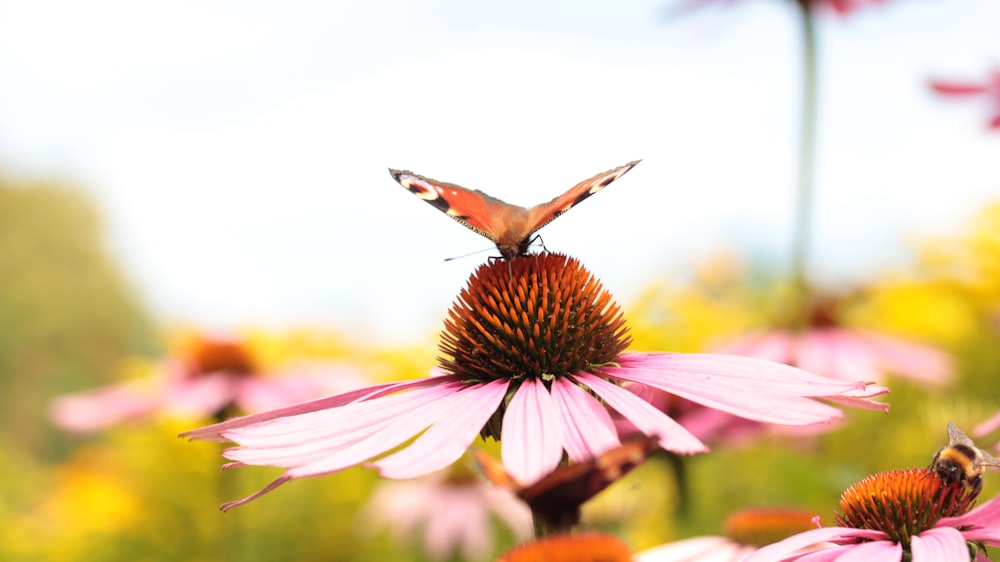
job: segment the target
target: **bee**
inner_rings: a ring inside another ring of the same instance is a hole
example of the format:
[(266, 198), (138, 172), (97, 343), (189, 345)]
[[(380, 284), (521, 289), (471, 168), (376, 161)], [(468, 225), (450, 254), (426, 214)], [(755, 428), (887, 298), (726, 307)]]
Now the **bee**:
[(933, 471), (946, 483), (961, 482), (971, 489), (974, 495), (978, 495), (983, 486), (982, 477), (987, 467), (1000, 468), (1000, 461), (978, 447), (953, 423), (949, 422), (947, 428), (949, 444), (936, 452), (928, 468)]

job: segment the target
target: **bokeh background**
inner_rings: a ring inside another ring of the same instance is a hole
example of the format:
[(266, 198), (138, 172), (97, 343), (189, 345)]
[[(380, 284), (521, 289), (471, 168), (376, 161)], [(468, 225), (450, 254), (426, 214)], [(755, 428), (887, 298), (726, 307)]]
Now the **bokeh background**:
[[(403, 168), (528, 205), (547, 200), (584, 178), (639, 157), (644, 162), (607, 189), (543, 230), (547, 247), (579, 256), (624, 306), (639, 350), (695, 351), (782, 318), (787, 291), (802, 56), (796, 6), (784, 1), (580, 3), (376, 2), (334, 3), (47, 1), (0, 3), (0, 379), (0, 560), (425, 560), (418, 540), (402, 540), (359, 515), (380, 482), (364, 468), (293, 484), (223, 516), (215, 506), (263, 486), (275, 473), (256, 469), (221, 473), (218, 445), (180, 441), (175, 434), (212, 419), (166, 414), (82, 436), (55, 427), (46, 413), (56, 395), (149, 376), (194, 333), (238, 337), (265, 372), (295, 361), (336, 361), (377, 382), (424, 376), (435, 363), (436, 336), (448, 306), (484, 254), (444, 261), (491, 245), (408, 194), (390, 179), (386, 167)], [(657, 456), (587, 509), (589, 525), (618, 532), (637, 548), (720, 530), (727, 512), (746, 506), (796, 504), (815, 510), (829, 524), (841, 490), (872, 471), (924, 465), (944, 439), (947, 420), (969, 430), (1000, 408), (1000, 133), (987, 128), (1000, 96), (949, 100), (931, 91), (930, 78), (985, 81), (1000, 55), (1000, 4), (987, 0), (885, 0), (841, 14), (818, 3), (820, 110), (810, 280), (823, 291), (857, 293), (842, 321), (936, 346), (954, 355), (957, 375), (943, 387), (889, 377), (891, 413), (849, 412), (843, 428), (815, 440), (763, 437), (683, 461)], [(515, 539), (498, 525), (498, 549)], [(985, 498), (999, 489), (988, 474)]]

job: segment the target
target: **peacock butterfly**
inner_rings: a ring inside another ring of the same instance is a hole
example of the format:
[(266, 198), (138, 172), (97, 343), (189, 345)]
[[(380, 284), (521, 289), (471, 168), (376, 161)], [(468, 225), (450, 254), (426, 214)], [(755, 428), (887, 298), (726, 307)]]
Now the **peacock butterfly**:
[(575, 525), (579, 522), (581, 506), (600, 492), (643, 462), (657, 446), (659, 437), (647, 436), (628, 441), (586, 461), (559, 467), (533, 484), (523, 487), (504, 471), (501, 463), (481, 450), (476, 451), (477, 461), (485, 476), (496, 485), (511, 490), (531, 508), (532, 512), (541, 517), (550, 528), (565, 528)]
[(481, 191), (467, 189), (454, 184), (436, 181), (407, 171), (389, 169), (391, 175), (397, 182), (420, 198), (472, 230), (494, 242), (505, 260), (510, 260), (527, 254), (533, 236), (539, 229), (626, 173), (640, 161), (636, 160), (583, 181), (549, 202), (526, 208), (504, 202)]

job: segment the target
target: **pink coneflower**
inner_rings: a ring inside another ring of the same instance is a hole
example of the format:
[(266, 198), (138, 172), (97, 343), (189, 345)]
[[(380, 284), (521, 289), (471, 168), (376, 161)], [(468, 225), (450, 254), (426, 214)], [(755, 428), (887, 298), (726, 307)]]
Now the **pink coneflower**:
[(798, 425), (830, 422), (843, 416), (841, 411), (816, 399), (856, 401), (887, 392), (885, 388), (824, 378), (792, 367), (751, 358), (707, 354), (625, 353), (630, 340), (620, 311), (607, 292), (574, 258), (545, 253), (509, 261), (492, 261), (478, 268), (449, 314), (440, 345), (442, 374), (421, 380), (386, 384), (229, 421), (184, 433), (190, 438), (237, 442), (223, 453), (232, 466), (259, 465), (285, 467), (285, 473), (258, 493), (223, 506), (224, 510), (251, 500), (292, 479), (330, 474), (389, 453), (370, 463), (386, 478), (407, 479), (437, 471), (456, 461), (478, 435), (500, 439), (503, 469), (520, 484), (527, 486), (553, 471), (566, 455), (572, 462), (583, 462), (621, 444), (612, 413), (628, 420), (642, 433), (656, 438), (660, 447), (683, 455), (706, 451), (705, 445), (665, 414), (620, 385), (638, 382), (732, 414), (768, 423)]
[(484, 560), (494, 555), (494, 537), (493, 518), (500, 520), (516, 539), (521, 540), (531, 537), (532, 521), (530, 510), (509, 492), (501, 489), (482, 479), (459, 462), (450, 468), (420, 479), (384, 482), (371, 498), (361, 517), (368, 529), (388, 528), (392, 536), (400, 543), (422, 539), (424, 550), (434, 559), (445, 559), (458, 553), (462, 560)]
[(714, 351), (742, 355), (786, 363), (816, 374), (844, 380), (867, 380), (881, 382), (888, 373), (928, 384), (945, 384), (953, 377), (952, 359), (948, 354), (932, 347), (892, 337), (869, 329), (851, 328), (842, 325), (838, 317), (839, 300), (831, 298), (817, 299), (810, 314), (808, 326), (801, 329), (781, 328), (744, 335), (714, 347)]
[(240, 342), (215, 338), (194, 338), (179, 357), (156, 368), (149, 377), (55, 398), (49, 411), (55, 424), (71, 431), (88, 432), (100, 430), (123, 422), (148, 419), (160, 414), (181, 417), (202, 417), (218, 415), (231, 411), (256, 412), (300, 402), (330, 393), (360, 387), (365, 381), (356, 371), (337, 365), (327, 365), (323, 368), (300, 368), (294, 371), (270, 373), (261, 372), (248, 349)]
[(990, 119), (987, 125), (992, 129), (1000, 129), (1000, 68), (994, 68), (984, 81), (930, 80), (930, 86), (936, 93), (948, 97), (985, 97), (990, 107)]
[(634, 562), (741, 562), (751, 553), (761, 547), (803, 531), (815, 528), (814, 515), (799, 508), (748, 508), (735, 512), (727, 518), (724, 536), (703, 536), (682, 540), (648, 549), (636, 554)]
[(744, 562), (863, 560), (877, 562), (947, 562), (988, 560), (983, 551), (985, 545), (1000, 546), (1000, 502), (996, 498), (971, 511), (976, 495), (973, 489), (959, 481), (946, 482), (929, 468), (914, 468), (875, 474), (855, 484), (844, 493), (840, 501), (841, 514), (835, 516), (838, 526), (807, 531), (761, 549), (747, 557)]

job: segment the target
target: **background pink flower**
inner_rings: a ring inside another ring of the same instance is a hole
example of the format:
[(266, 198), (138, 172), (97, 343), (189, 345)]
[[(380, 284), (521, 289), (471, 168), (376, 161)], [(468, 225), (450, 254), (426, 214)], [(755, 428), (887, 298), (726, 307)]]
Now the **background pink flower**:
[(761, 358), (793, 365), (813, 373), (844, 380), (884, 381), (887, 374), (902, 376), (926, 384), (939, 385), (949, 383), (954, 373), (950, 355), (932, 347), (902, 340), (870, 330), (848, 328), (837, 326), (821, 326), (798, 331), (787, 329), (754, 332), (717, 345), (713, 351)]
[(304, 401), (322, 395), (358, 387), (368, 382), (358, 371), (342, 364), (303, 363), (283, 371), (268, 373), (260, 372), (248, 349), (240, 341), (199, 338), (190, 343), (184, 355), (164, 362), (144, 379), (125, 382), (55, 398), (50, 405), (50, 416), (55, 424), (65, 429), (81, 432), (97, 431), (123, 422), (149, 419), (158, 415), (201, 418), (223, 414), (227, 411), (242, 412), (255, 412)]
[(932, 79), (929, 84), (935, 92), (945, 97), (960, 98), (985, 98), (989, 108), (989, 118), (988, 125), (992, 130), (1000, 129), (1000, 68), (994, 68), (989, 73), (986, 78), (980, 81), (965, 81)]
[(460, 469), (449, 469), (423, 478), (406, 481), (384, 481), (377, 490), (359, 517), (367, 532), (387, 527), (395, 540), (403, 543), (421, 541), (425, 550), (431, 557), (440, 560), (458, 554), (462, 560), (485, 560), (495, 554), (494, 520), (498, 520), (519, 541), (531, 536), (532, 525), (531, 513), (525, 505), (510, 493)]

